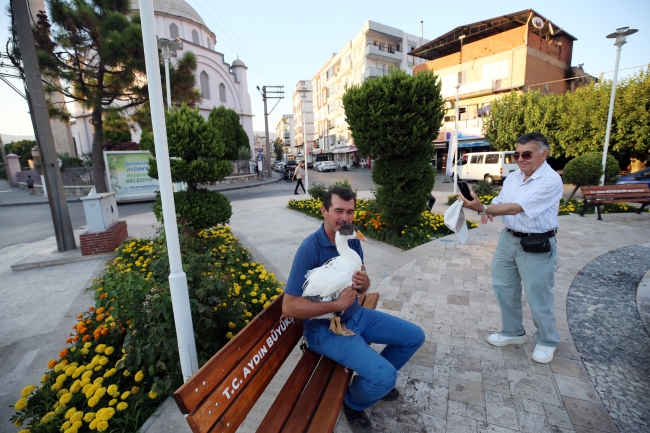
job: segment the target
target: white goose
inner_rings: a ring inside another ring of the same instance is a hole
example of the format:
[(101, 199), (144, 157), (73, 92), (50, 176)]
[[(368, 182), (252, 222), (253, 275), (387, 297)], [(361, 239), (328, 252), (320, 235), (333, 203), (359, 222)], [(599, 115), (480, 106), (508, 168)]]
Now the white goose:
[[(339, 256), (332, 258), (320, 267), (310, 270), (306, 275), (306, 280), (303, 286), (303, 292), (302, 296), (317, 302), (330, 302), (337, 299), (342, 291), (353, 284), (352, 279), (353, 275), (362, 269), (362, 261), (358, 253), (348, 246), (348, 239), (367, 240), (354, 224), (347, 224), (340, 227), (335, 236), (335, 243)], [(351, 336), (355, 334), (340, 324), (340, 313), (329, 313), (316, 318), (331, 318), (330, 329), (336, 334)]]

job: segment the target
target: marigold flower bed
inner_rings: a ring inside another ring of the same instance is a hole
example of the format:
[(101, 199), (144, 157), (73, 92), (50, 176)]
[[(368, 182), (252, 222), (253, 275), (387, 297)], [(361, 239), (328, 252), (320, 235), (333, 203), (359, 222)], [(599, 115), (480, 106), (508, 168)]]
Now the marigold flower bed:
[[(444, 225), (444, 216), (440, 214), (433, 214), (428, 211), (423, 211), (414, 226), (405, 226), (400, 231), (402, 236), (391, 236), (390, 232), (385, 229), (389, 226), (382, 219), (374, 200), (368, 199), (357, 199), (357, 203), (353, 221), (366, 236), (389, 243), (400, 248), (409, 249), (416, 247), (430, 241), (454, 233)], [(320, 209), (322, 205), (322, 200), (311, 198), (300, 200), (289, 199), (288, 207), (316, 218), (323, 219)], [(479, 223), (467, 220), (468, 228), (476, 228)]]
[[(10, 419), (17, 427), (26, 426), (20, 433), (62, 432), (75, 433), (95, 431), (122, 432), (136, 432), (165, 397), (171, 394), (182, 382), (168, 282), (169, 268), (164, 237), (126, 241), (117, 249), (118, 255), (89, 289), (95, 293), (95, 305), (79, 315), (64, 348), (56, 359), (50, 360), (40, 385), (27, 385), (14, 406), (16, 412)], [(204, 363), (255, 316), (282, 292), (282, 284), (259, 263), (253, 261), (249, 251), (241, 246), (226, 225), (196, 232), (187, 227), (181, 227), (180, 236), (184, 270), (187, 277), (200, 366)]]

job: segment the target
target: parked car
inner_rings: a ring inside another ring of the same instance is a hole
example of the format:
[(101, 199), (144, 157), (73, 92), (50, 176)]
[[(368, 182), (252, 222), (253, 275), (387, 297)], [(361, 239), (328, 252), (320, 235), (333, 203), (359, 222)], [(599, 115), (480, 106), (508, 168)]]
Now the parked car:
[(319, 171), (318, 166), (324, 162), (326, 161), (317, 161), (313, 163), (313, 169), (317, 171)]
[(322, 172), (329, 171), (336, 171), (337, 167), (335, 163), (332, 161), (322, 161), (318, 166), (318, 171)]
[(284, 168), (285, 164), (285, 162), (278, 162), (273, 169), (274, 171), (278, 172), (282, 172)]
[(650, 186), (650, 168), (647, 168), (636, 172), (621, 176), (616, 183), (617, 185), (626, 184), (644, 184)]
[(477, 152), (464, 155), (458, 168), (458, 178), (464, 180), (476, 180), (474, 181), (484, 180), (490, 184), (504, 181), (507, 175), (517, 170), (518, 166), (513, 157), (513, 152)]
[(314, 167), (314, 163), (310, 161), (311, 162), (307, 162), (307, 168), (309, 169), (313, 169)]

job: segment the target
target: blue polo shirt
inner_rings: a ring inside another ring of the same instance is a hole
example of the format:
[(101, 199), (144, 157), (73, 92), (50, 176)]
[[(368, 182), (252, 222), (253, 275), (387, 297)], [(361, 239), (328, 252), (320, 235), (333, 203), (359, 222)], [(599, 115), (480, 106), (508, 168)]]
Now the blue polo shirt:
[[(294, 296), (302, 296), (303, 289), (302, 288), (305, 281), (307, 272), (322, 265), (332, 258), (339, 256), (336, 245), (330, 241), (322, 224), (320, 228), (306, 238), (296, 252), (286, 288), (285, 293)], [(344, 323), (361, 308), (357, 300), (341, 315), (341, 322)], [(329, 320), (311, 319), (303, 321), (305, 330), (322, 324), (329, 323)], [(348, 245), (359, 254), (363, 263), (363, 253), (359, 239), (348, 240)]]

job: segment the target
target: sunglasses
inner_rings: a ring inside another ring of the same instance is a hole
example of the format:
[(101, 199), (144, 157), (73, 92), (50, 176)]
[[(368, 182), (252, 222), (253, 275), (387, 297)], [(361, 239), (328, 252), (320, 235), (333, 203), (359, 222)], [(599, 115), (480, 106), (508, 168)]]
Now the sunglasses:
[(524, 160), (527, 161), (532, 159), (533, 152), (529, 151), (528, 151), (521, 153), (522, 154), (516, 152), (512, 155), (515, 161), (518, 161), (520, 157)]

